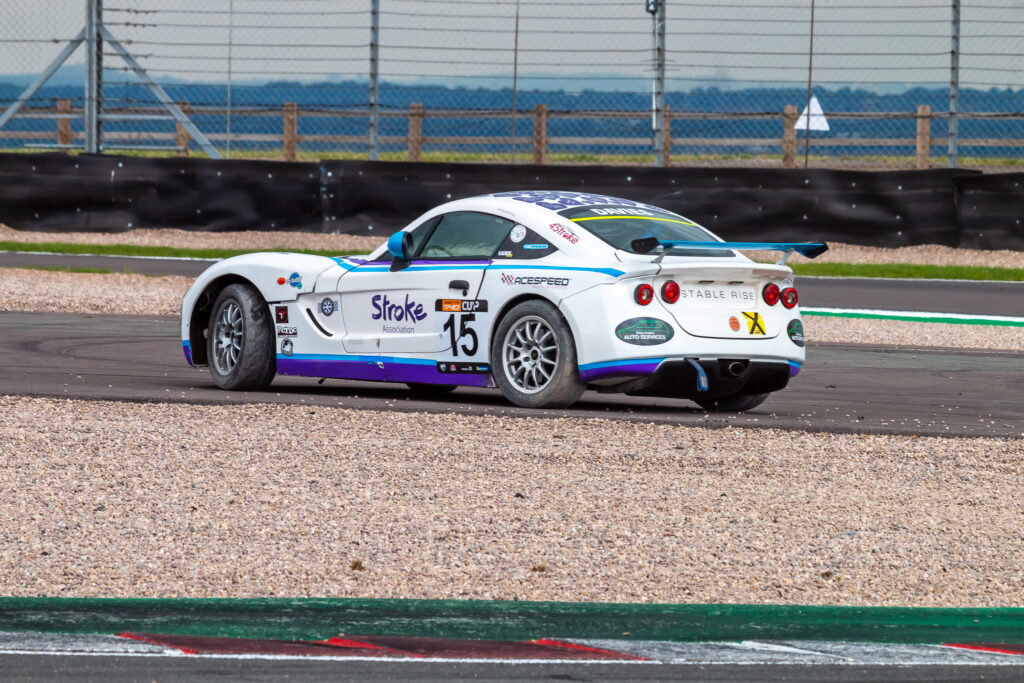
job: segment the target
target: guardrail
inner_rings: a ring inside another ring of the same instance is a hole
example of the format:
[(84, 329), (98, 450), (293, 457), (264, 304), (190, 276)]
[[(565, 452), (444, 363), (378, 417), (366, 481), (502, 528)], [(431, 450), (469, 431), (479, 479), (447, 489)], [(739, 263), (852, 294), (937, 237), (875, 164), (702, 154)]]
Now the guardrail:
[[(407, 119), (407, 135), (378, 135), (379, 143), (405, 146), (408, 161), (420, 161), (426, 145), (499, 145), (531, 150), (534, 164), (550, 164), (552, 146), (650, 146), (651, 137), (550, 136), (548, 130), (549, 121), (557, 119), (611, 120), (616, 119), (647, 120), (651, 112), (623, 111), (553, 111), (538, 103), (531, 112), (517, 112), (516, 117), (533, 117), (533, 136), (424, 135), (424, 119), (507, 119), (511, 124), (512, 112), (505, 110), (426, 110), (419, 104), (411, 104), (407, 111), (381, 111), (382, 119)], [(664, 142), (666, 164), (670, 163), (673, 149), (699, 147), (703, 150), (722, 148), (715, 154), (742, 153), (739, 148), (777, 148), (781, 168), (796, 168), (805, 143), (804, 135), (797, 131), (798, 107), (788, 104), (781, 113), (675, 112), (666, 107)], [(281, 133), (206, 133), (213, 143), (267, 143), (280, 145), (285, 161), (296, 161), (301, 143), (350, 145), (369, 143), (368, 135), (298, 134), (299, 118), (367, 119), (366, 110), (299, 110), (296, 103), (288, 102), (280, 109), (231, 109), (233, 118), (272, 117), (281, 119)], [(946, 148), (948, 139), (931, 136), (931, 121), (948, 118), (948, 112), (933, 113), (929, 105), (920, 105), (915, 112), (835, 112), (828, 115), (830, 119), (916, 120), (916, 137), (871, 138), (809, 137), (810, 149), (852, 147), (910, 147), (916, 150), (911, 166), (918, 169), (930, 168), (933, 147)], [(72, 107), (70, 100), (58, 100), (55, 109), (25, 108), (19, 114), (19, 119), (54, 120), (53, 143), (39, 142), (52, 134), (42, 130), (24, 131), (0, 130), (0, 140), (35, 140), (24, 147), (71, 151), (83, 147), (84, 133), (72, 130), (71, 121), (83, 117), (83, 109)], [(103, 130), (104, 150), (126, 149), (173, 152), (179, 156), (189, 156), (190, 137), (183, 125), (174, 121), (175, 131), (131, 131)], [(672, 121), (732, 121), (745, 120), (778, 121), (781, 137), (672, 137)], [(149, 120), (169, 124), (173, 121), (163, 107), (106, 109), (102, 118), (112, 121)], [(959, 147), (1024, 147), (1024, 138), (959, 138)], [(959, 118), (1024, 120), (1024, 113), (962, 113)], [(227, 109), (211, 107), (192, 107), (181, 101), (182, 110), (195, 116), (226, 116)]]

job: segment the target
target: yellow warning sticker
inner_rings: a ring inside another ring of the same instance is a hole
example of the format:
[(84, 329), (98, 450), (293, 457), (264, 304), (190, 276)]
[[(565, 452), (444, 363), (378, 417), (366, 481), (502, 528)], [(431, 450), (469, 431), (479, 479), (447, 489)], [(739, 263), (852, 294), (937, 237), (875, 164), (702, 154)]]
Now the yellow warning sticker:
[(743, 315), (747, 322), (748, 329), (748, 333), (752, 335), (765, 335), (766, 333), (763, 324), (763, 320), (757, 312), (742, 312)]

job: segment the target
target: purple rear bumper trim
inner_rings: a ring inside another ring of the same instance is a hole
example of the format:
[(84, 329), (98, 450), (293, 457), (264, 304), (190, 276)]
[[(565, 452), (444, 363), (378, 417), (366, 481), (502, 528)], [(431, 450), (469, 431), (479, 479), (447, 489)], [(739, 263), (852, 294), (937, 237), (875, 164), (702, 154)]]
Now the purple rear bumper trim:
[(277, 372), (282, 375), (291, 375), (374, 381), (419, 383), (483, 387), (494, 386), (489, 373), (472, 374), (464, 373), (441, 373), (434, 363), (426, 364), (383, 361), (379, 362), (360, 360), (313, 358), (300, 358), (277, 355)]
[(611, 365), (602, 367), (585, 368), (581, 367), (579, 371), (580, 381), (585, 383), (601, 379), (642, 375), (647, 375), (655, 372), (660, 364), (665, 359), (659, 359), (652, 361), (639, 361), (635, 363)]

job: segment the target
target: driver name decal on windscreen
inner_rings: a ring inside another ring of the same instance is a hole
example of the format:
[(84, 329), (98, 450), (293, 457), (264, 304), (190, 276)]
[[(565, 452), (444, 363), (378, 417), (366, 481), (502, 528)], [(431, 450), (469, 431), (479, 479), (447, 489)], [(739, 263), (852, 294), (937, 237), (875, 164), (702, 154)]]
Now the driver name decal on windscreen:
[(560, 210), (572, 207), (580, 207), (592, 205), (606, 205), (654, 208), (641, 203), (619, 198), (596, 194), (550, 191), (528, 191), (516, 192), (495, 193), (493, 197), (504, 197), (554, 210)]

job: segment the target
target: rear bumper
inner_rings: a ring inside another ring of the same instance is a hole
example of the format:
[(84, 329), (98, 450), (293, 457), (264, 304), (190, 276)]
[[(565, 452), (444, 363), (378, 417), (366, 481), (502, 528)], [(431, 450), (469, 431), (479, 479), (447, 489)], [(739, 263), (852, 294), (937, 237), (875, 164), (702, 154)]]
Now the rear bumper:
[[(686, 358), (654, 358), (622, 362), (618, 364), (595, 364), (603, 367), (580, 367), (580, 378), (585, 383), (600, 381), (599, 391), (644, 396), (713, 399), (736, 395), (750, 395), (774, 392), (786, 387), (790, 378), (799, 372), (800, 364), (794, 361), (775, 361), (736, 359), (703, 359), (697, 361), (708, 377), (707, 391), (700, 391), (698, 372)], [(737, 372), (737, 362), (743, 369)]]

